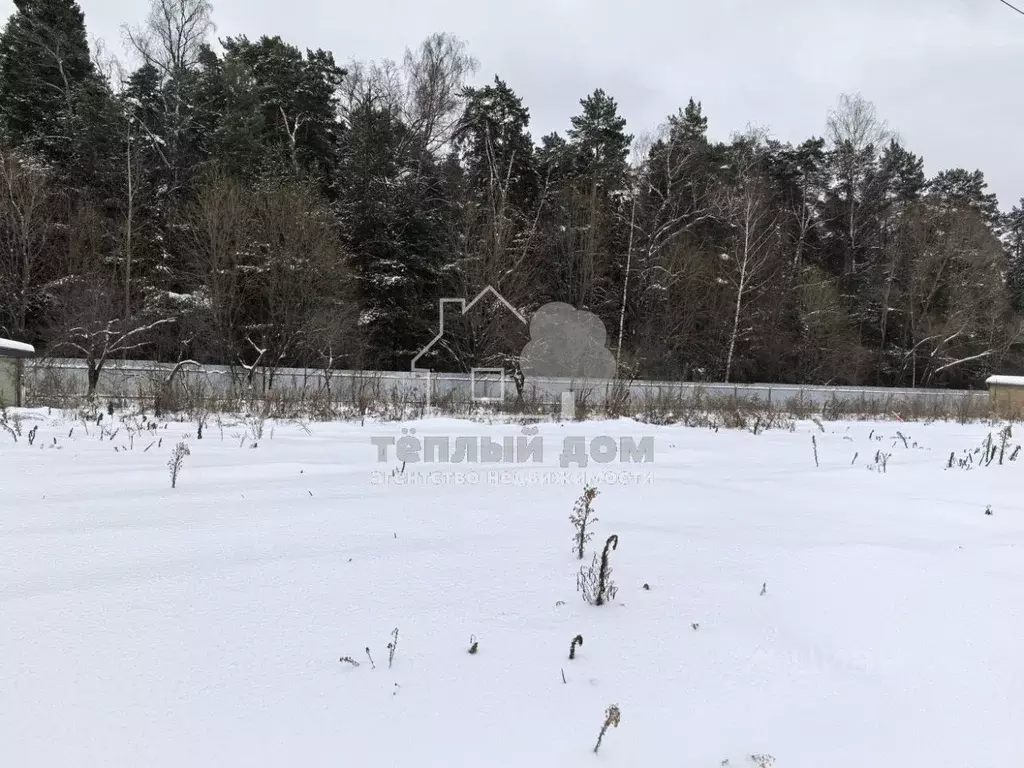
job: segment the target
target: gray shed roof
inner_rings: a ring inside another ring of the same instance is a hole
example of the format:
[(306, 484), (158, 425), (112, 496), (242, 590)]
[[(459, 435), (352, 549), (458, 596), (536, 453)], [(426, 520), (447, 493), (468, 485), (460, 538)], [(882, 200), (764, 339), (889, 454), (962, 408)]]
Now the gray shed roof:
[(30, 345), (2, 338), (0, 338), (0, 357), (27, 358), (35, 356), (35, 349)]
[(993, 375), (986, 379), (986, 384), (990, 386), (994, 385), (1007, 386), (1013, 386), (1024, 387), (1024, 376)]

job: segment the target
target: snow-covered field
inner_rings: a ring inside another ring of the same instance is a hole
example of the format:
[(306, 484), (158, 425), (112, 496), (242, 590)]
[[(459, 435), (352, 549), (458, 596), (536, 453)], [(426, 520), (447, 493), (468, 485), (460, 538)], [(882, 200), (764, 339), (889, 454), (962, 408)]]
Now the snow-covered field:
[[(989, 465), (947, 469), (950, 453), (978, 449), (998, 425), (829, 423), (761, 433), (653, 427), (627, 421), (540, 426), (545, 467), (504, 466), (494, 483), (490, 465), (437, 467), (443, 471), (479, 471), (475, 482), (399, 482), (393, 448), (382, 465), (370, 440), (415, 427), (418, 436), (517, 437), (520, 427), (437, 420), (408, 424), (270, 424), (253, 449), (251, 424), (208, 425), (200, 441), (187, 423), (133, 436), (116, 416), (100, 425), (24, 410), (18, 440), (0, 428), (0, 766), (9, 767), (347, 766), (712, 768), (773, 763), (777, 768), (1018, 767), (1024, 763), (1024, 458), (1008, 461), (1019, 436)], [(619, 595), (606, 606), (587, 605), (578, 593), (569, 514), (582, 489), (581, 469), (558, 467), (565, 436), (655, 438), (651, 464), (596, 466), (595, 534), (584, 565), (612, 533), (620, 538), (610, 560)], [(190, 447), (173, 491), (167, 462), (181, 439)], [(622, 720), (593, 752), (606, 708), (617, 703)], [(567, 657), (574, 635), (585, 638), (573, 661)], [(879, 450), (891, 458), (870, 469)], [(392, 663), (387, 645), (399, 629)]]

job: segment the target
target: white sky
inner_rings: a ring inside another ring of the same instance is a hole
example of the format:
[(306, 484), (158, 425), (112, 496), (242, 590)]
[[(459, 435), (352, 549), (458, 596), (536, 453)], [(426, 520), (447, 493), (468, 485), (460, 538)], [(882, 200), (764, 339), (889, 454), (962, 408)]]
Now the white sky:
[[(981, 168), (1005, 210), (1024, 196), (1024, 93), (1020, 85), (1024, 62), (1024, 18), (996, 0), (561, 0), (520, 0), (489, 12), (483, 0), (384, 0), (346, 4), (337, 0), (214, 0), (218, 36), (275, 34), (300, 47), (331, 49), (338, 61), (396, 58), (434, 31), (445, 31), (464, 39), (482, 66), (476, 78), (483, 82), (498, 74), (523, 97), (531, 112), (534, 139), (553, 130), (564, 131), (583, 96), (599, 86), (615, 97), (634, 135), (652, 129), (691, 97), (703, 102), (712, 138), (724, 138), (752, 122), (767, 127), (782, 140), (798, 141), (824, 131), (825, 116), (841, 92), (862, 92), (912, 151), (924, 156), (929, 175), (945, 167)], [(119, 25), (143, 21), (148, 0), (80, 0), (92, 38), (103, 38), (111, 50), (121, 52)], [(0, 17), (13, 12), (12, 0), (0, 0)]]

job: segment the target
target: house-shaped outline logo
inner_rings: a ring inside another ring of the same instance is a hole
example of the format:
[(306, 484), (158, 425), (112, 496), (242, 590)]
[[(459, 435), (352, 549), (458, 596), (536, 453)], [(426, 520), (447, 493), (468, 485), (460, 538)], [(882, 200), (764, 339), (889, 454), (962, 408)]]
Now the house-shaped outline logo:
[[(468, 304), (464, 298), (443, 298), (439, 300), (439, 330), (433, 339), (422, 348), (411, 361), (411, 372), (426, 374), (426, 407), (430, 409), (432, 388), (431, 369), (418, 367), (417, 363), (426, 354), (445, 336), (445, 304), (454, 305), (460, 307), (460, 312), (464, 317), (485, 295), (491, 295), (509, 310), (515, 318), (525, 325), (529, 325), (527, 319), (492, 286), (487, 285)], [(482, 401), (494, 400), (498, 398), (480, 397), (476, 396), (476, 379), (478, 375), (491, 376), (498, 376), (500, 393), (499, 399), (504, 399), (505, 381), (506, 377), (505, 370), (501, 368), (479, 368), (473, 367), (470, 373), (471, 396), (473, 400)]]

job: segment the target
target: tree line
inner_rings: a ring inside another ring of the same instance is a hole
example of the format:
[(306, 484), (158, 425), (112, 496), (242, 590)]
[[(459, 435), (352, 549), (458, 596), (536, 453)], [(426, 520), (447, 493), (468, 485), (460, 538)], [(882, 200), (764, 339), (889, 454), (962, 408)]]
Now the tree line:
[[(338, 63), (328, 50), (302, 50), (276, 36), (223, 38), (214, 52), (212, 8), (208, 0), (153, 0), (145, 24), (125, 29), (126, 61), (89, 47), (83, 13), (75, 0), (18, 0), (0, 38), (0, 334), (36, 343), (48, 353), (86, 358), (93, 384), (107, 360), (131, 356), (268, 368), (291, 366), (403, 370), (437, 331), (440, 296), (473, 296), (492, 285), (526, 316), (549, 302), (563, 302), (598, 315), (622, 375), (653, 379), (972, 387), (990, 373), (1021, 369), (1024, 298), (1024, 201), (1003, 213), (980, 171), (952, 168), (927, 177), (922, 163), (860, 95), (842, 95), (825, 118), (823, 135), (792, 145), (751, 127), (722, 142), (710, 139), (701, 102), (692, 98), (653, 132), (631, 135), (613, 97), (600, 88), (583, 97), (566, 130), (534, 139), (524, 100), (501, 77), (470, 87), (479, 67), (464, 43), (448, 34), (433, 34), (399, 61)], [(440, 370), (499, 365), (513, 367), (524, 336), (497, 304), (466, 315), (420, 365)]]

